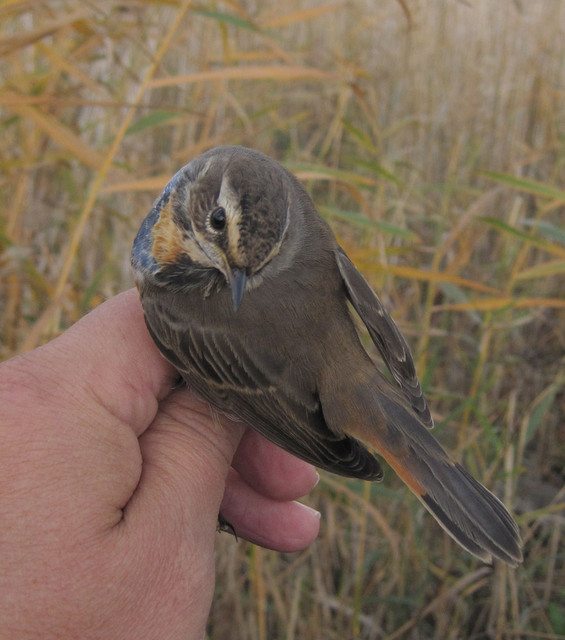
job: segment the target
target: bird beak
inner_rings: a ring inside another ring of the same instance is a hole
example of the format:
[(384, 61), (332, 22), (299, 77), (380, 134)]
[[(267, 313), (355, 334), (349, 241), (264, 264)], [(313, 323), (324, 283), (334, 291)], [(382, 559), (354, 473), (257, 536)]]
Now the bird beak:
[(231, 291), (233, 307), (234, 311), (237, 311), (241, 303), (245, 288), (247, 277), (246, 273), (244, 269), (229, 269), (228, 272), (229, 283)]

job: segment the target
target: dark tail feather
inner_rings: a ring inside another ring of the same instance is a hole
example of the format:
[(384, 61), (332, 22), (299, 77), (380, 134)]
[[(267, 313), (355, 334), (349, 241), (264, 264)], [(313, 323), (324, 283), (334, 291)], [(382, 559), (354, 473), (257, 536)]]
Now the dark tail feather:
[(517, 526), (501, 501), (476, 480), (458, 463), (446, 470), (456, 488), (451, 491), (443, 484), (439, 493), (444, 495), (438, 498), (429, 493), (419, 496), (423, 503), (448, 533), (466, 549), (488, 563), (495, 557), (515, 567), (522, 562), (521, 542)]
[(516, 567), (522, 560), (521, 541), (517, 525), (501, 501), (470, 475), (463, 467), (451, 460), (441, 446), (410, 411), (384, 395), (379, 394), (379, 399), (388, 423), (386, 436), (373, 444), (376, 448), (443, 527), (458, 543), (485, 562), (490, 562), (494, 557)]

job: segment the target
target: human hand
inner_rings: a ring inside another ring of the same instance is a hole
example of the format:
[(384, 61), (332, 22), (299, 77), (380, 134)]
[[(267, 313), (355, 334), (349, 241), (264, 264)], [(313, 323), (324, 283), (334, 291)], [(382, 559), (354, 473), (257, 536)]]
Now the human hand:
[(0, 396), (2, 440), (0, 468), (0, 637), (21, 638), (191, 639), (203, 637), (214, 588), (213, 546), (219, 510), (241, 536), (271, 549), (290, 551), (303, 549), (315, 539), (319, 526), (319, 513), (292, 501), (308, 492), (317, 482), (316, 470), (269, 443), (243, 425), (211, 414), (208, 406), (183, 387), (174, 388), (177, 374), (158, 352), (145, 327), (137, 293), (133, 289), (106, 302), (51, 343), (0, 365)]

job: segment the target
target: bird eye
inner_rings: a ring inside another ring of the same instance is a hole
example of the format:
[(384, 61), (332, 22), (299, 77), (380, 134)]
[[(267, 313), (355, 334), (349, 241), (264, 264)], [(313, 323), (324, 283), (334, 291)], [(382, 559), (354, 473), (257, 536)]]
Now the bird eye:
[(224, 207), (218, 207), (212, 211), (209, 218), (211, 227), (216, 231), (220, 231), (224, 229), (226, 225), (226, 213)]

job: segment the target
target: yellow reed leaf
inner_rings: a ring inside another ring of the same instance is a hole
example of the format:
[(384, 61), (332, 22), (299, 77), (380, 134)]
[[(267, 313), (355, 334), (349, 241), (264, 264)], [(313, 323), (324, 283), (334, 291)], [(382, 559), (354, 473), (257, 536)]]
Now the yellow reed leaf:
[(176, 76), (169, 76), (153, 80), (149, 86), (156, 88), (209, 81), (226, 80), (259, 80), (263, 79), (282, 80), (293, 80), (310, 78), (319, 79), (327, 79), (335, 77), (333, 74), (309, 67), (278, 65), (262, 65), (258, 66), (240, 66)]
[(31, 120), (60, 145), (68, 151), (76, 158), (93, 169), (97, 170), (102, 166), (103, 160), (103, 156), (98, 152), (87, 146), (84, 139), (77, 135), (52, 116), (47, 114), (39, 109), (25, 105), (19, 105), (12, 103), (11, 108), (22, 116)]
[(101, 189), (102, 193), (135, 192), (145, 191), (158, 192), (162, 191), (171, 178), (171, 174), (167, 174), (143, 179), (126, 181), (108, 185)]
[(552, 261), (545, 262), (519, 272), (515, 277), (516, 280), (522, 280), (538, 278), (548, 278), (557, 275), (561, 275), (565, 273), (565, 260), (550, 260)]
[(85, 87), (96, 93), (107, 95), (107, 90), (100, 84), (92, 79), (89, 75), (73, 64), (64, 56), (59, 53), (55, 48), (48, 46), (41, 41), (37, 46), (39, 51), (49, 59), (54, 68), (59, 70), (59, 72), (65, 72), (76, 79)]
[(281, 16), (275, 17), (261, 21), (261, 27), (267, 29), (287, 26), (291, 24), (300, 23), (317, 18), (328, 13), (333, 13), (346, 5), (342, 2), (295, 11)]
[(501, 310), (507, 308), (517, 308), (521, 309), (528, 308), (536, 309), (541, 308), (565, 308), (565, 299), (555, 298), (524, 298), (500, 297), (498, 298), (488, 298), (475, 300), (463, 303), (451, 303), (439, 305), (434, 307), (434, 311), (467, 311), (471, 310), (482, 311), (492, 311)]
[(74, 22), (87, 18), (90, 12), (81, 10), (64, 17), (48, 22), (41, 27), (28, 31), (0, 37), (0, 56), (5, 56), (40, 40), (55, 33), (61, 29)]
[(417, 280), (431, 282), (447, 282), (462, 287), (495, 295), (501, 294), (499, 290), (488, 286), (481, 283), (444, 272), (436, 272), (404, 266), (393, 265), (389, 264), (385, 265), (375, 261), (369, 262), (365, 262), (352, 255), (357, 267), (364, 272), (378, 271), (413, 280)]

